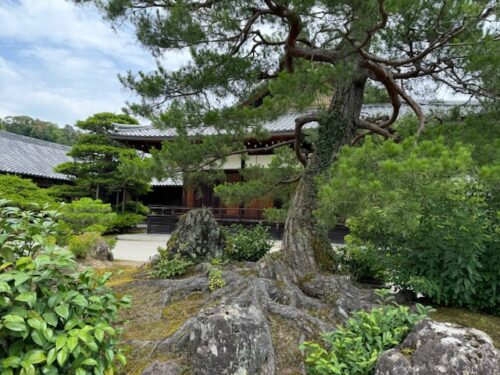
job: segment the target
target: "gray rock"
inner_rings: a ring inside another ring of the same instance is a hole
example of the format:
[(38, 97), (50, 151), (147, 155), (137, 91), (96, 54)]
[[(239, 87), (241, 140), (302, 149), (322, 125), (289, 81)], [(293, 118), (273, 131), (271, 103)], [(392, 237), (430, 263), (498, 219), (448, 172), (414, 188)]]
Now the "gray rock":
[(491, 338), (481, 331), (449, 323), (443, 323), (430, 320), (424, 320), (416, 325), (404, 341), (396, 348), (384, 352), (377, 362), (375, 375), (491, 375), (500, 373), (500, 352), (494, 348)]
[(180, 375), (182, 372), (182, 368), (176, 363), (171, 361), (163, 362), (155, 361), (142, 372), (142, 375)]
[(210, 210), (205, 208), (191, 210), (181, 217), (176, 229), (172, 234), (167, 244), (167, 248), (170, 254), (174, 254), (179, 253), (184, 256), (196, 259), (209, 259), (223, 255), (225, 243), (225, 239), (224, 234), (214, 218)]
[(226, 306), (222, 305), (207, 310), (196, 318), (189, 338), (191, 346), (192, 371), (196, 375), (275, 375), (274, 353), (270, 331), (266, 318), (261, 311), (252, 306), (244, 307), (233, 304)]
[(112, 261), (113, 259), (113, 255), (112, 250), (108, 243), (102, 239), (100, 239), (88, 252), (88, 256), (91, 258), (104, 261)]

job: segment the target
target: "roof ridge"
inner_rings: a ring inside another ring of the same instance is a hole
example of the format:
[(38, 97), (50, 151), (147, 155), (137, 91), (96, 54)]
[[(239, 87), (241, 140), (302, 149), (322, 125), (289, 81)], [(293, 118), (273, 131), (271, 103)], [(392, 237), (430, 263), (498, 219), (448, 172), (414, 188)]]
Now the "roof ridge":
[(71, 149), (71, 146), (66, 145), (50, 141), (48, 141), (15, 133), (10, 132), (5, 130), (0, 130), (0, 136), (6, 136), (12, 139), (16, 139), (27, 142), (40, 145), (41, 146), (49, 147), (53, 147), (55, 146), (60, 149), (68, 151)]

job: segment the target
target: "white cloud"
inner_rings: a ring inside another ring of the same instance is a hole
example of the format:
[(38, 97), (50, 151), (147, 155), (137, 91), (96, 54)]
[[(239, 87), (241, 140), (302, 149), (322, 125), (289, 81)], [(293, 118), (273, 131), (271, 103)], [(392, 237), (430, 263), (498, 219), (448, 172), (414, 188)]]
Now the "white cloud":
[[(97, 11), (91, 7), (76, 6), (73, 2), (62, 0), (0, 0), (0, 117), (23, 114), (55, 122), (62, 125), (84, 118), (101, 111), (118, 111), (124, 106), (125, 101), (134, 99), (133, 94), (124, 90), (116, 76), (127, 71), (148, 71), (154, 68), (154, 59), (136, 41), (135, 35), (128, 29), (113, 31), (109, 23), (103, 20)], [(173, 69), (187, 61), (184, 53), (174, 53), (165, 56), (164, 61)]]

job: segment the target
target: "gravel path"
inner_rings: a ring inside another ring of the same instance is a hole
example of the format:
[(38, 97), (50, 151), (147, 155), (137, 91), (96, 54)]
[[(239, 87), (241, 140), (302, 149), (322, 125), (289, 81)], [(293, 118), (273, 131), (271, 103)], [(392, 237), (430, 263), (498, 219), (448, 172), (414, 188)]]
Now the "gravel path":
[[(147, 261), (152, 256), (156, 254), (158, 247), (165, 247), (166, 244), (171, 235), (167, 234), (157, 234), (138, 233), (134, 234), (125, 234), (117, 236), (117, 242), (113, 252), (114, 257), (116, 260)], [(274, 241), (274, 244), (270, 252), (278, 251), (281, 245), (281, 241)]]

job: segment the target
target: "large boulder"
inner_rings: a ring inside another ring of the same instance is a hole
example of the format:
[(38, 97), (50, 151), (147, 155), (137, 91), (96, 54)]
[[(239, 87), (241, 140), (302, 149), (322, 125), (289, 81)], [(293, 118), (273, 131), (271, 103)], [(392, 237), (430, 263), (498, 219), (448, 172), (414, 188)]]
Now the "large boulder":
[(209, 259), (223, 255), (225, 242), (224, 234), (214, 218), (210, 210), (205, 208), (191, 210), (181, 217), (179, 221), (176, 229), (167, 243), (167, 249), (170, 255), (178, 253), (186, 257), (196, 259)]
[(197, 317), (190, 334), (189, 338), (191, 350), (192, 370), (195, 375), (275, 375), (274, 353), (270, 331), (267, 321), (262, 312), (253, 306), (243, 307), (236, 304), (226, 306), (222, 305), (208, 309)]
[(479, 375), (487, 375), (498, 374), (500, 370), (500, 352), (494, 347), (490, 337), (481, 331), (449, 323), (443, 323), (430, 320), (424, 320), (416, 325), (404, 341), (396, 348), (384, 352), (377, 362), (375, 375)]

